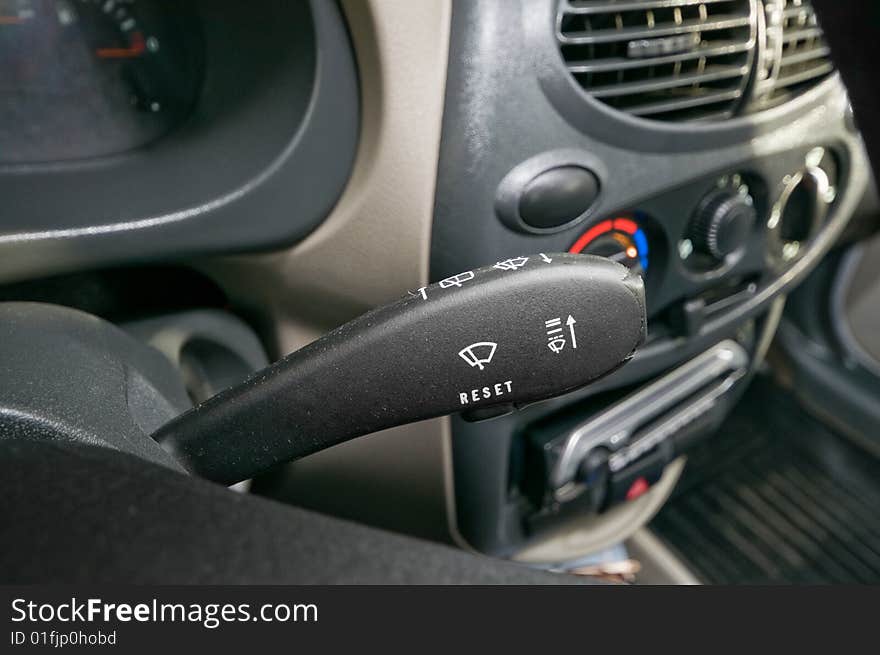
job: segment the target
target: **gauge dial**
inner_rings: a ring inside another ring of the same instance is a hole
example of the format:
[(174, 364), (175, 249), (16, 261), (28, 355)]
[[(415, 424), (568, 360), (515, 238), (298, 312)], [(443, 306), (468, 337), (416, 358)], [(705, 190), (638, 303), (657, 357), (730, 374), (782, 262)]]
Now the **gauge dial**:
[(202, 49), (198, 24), (187, 2), (163, 3), (158, 0), (0, 0), (0, 162), (52, 161), (109, 155), (140, 146), (164, 134), (185, 118), (193, 105), (200, 86)]
[(620, 217), (600, 222), (589, 229), (573, 244), (569, 251), (573, 253), (591, 254), (605, 257), (624, 265), (640, 275), (647, 271), (649, 266), (649, 251), (648, 240), (644, 232), (633, 219), (625, 217)]

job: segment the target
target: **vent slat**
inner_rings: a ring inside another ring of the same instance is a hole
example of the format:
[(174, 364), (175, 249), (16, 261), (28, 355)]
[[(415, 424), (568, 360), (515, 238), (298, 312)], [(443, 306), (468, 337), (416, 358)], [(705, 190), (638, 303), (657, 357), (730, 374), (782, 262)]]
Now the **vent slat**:
[(811, 3), (807, 0), (783, 0), (782, 42), (783, 46), (775, 78), (755, 99), (752, 109), (761, 109), (777, 106), (819, 83), (834, 72), (829, 49)]
[(568, 64), (569, 71), (573, 73), (600, 73), (634, 69), (667, 64), (673, 64), (680, 61), (687, 61), (703, 57), (710, 58), (746, 52), (753, 46), (753, 41), (741, 42), (728, 41), (726, 42), (715, 42), (711, 45), (704, 45), (692, 52), (657, 57), (638, 59), (617, 58), (587, 61), (576, 61)]
[(799, 19), (803, 17), (807, 23), (811, 21), (815, 22), (815, 15), (809, 5), (804, 4), (799, 6), (795, 5), (790, 6), (783, 10), (782, 17), (789, 20), (795, 18)]
[(708, 92), (703, 95), (684, 98), (679, 100), (672, 100), (642, 105), (628, 110), (632, 114), (639, 116), (653, 116), (658, 114), (667, 113), (730, 101), (739, 99), (743, 93), (740, 89), (730, 91), (716, 92)]
[(754, 11), (764, 11), (765, 2), (749, 0), (562, 0), (558, 9), (556, 35), (568, 71), (585, 93), (617, 110), (655, 120), (704, 122), (723, 120), (746, 111), (760, 110), (781, 104), (822, 81), (834, 72), (828, 47), (810, 0), (779, 0), (781, 20), (776, 37), (782, 42), (782, 53), (770, 63), (758, 62), (765, 69), (749, 94), (749, 103), (743, 107), (754, 63), (758, 17)]
[(571, 0), (565, 9), (566, 13), (581, 15), (596, 15), (612, 13), (681, 7), (686, 6), (708, 5), (733, 2), (730, 0), (636, 0), (616, 2), (610, 2), (586, 1), (578, 2)]
[(799, 29), (793, 31), (787, 30), (784, 32), (782, 40), (783, 44), (787, 45), (797, 41), (805, 41), (813, 39), (818, 39), (824, 36), (820, 27), (811, 27), (813, 28)]
[(745, 97), (755, 57), (759, 3), (752, 0), (561, 0), (556, 23), (556, 38), (569, 73), (585, 93), (614, 109), (631, 115), (666, 121), (716, 121), (736, 115)]
[(811, 49), (784, 54), (781, 60), (781, 67), (789, 66), (819, 59), (828, 59), (830, 56), (830, 49), (826, 46), (820, 46), (813, 49)]
[(713, 69), (708, 69), (703, 73), (675, 76), (662, 79), (656, 79), (591, 88), (591, 94), (597, 98), (607, 98), (639, 94), (723, 80), (737, 77), (741, 78), (748, 72), (748, 68), (744, 66), (720, 67)]
[(662, 24), (653, 28), (643, 28), (637, 27), (589, 32), (563, 32), (559, 33), (559, 39), (563, 44), (578, 45), (588, 45), (659, 38), (670, 36), (677, 36), (692, 33), (734, 29), (738, 27), (748, 27), (751, 23), (751, 18), (747, 16), (735, 16), (733, 17), (714, 18), (710, 20), (694, 20), (684, 21), (679, 24)]
[(809, 69), (778, 77), (775, 84), (776, 89), (783, 89), (808, 82), (817, 78), (821, 78), (830, 74), (835, 69), (829, 61), (817, 66)]

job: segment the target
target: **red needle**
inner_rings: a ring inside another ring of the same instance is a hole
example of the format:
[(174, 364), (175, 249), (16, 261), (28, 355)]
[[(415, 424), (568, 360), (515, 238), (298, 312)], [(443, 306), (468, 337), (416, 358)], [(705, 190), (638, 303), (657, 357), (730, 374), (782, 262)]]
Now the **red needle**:
[(96, 50), (97, 56), (103, 58), (133, 58), (138, 56), (144, 52), (146, 48), (144, 37), (140, 32), (134, 32), (132, 35), (130, 48), (100, 48)]
[(0, 25), (9, 25), (20, 24), (24, 22), (22, 18), (15, 16), (0, 16)]

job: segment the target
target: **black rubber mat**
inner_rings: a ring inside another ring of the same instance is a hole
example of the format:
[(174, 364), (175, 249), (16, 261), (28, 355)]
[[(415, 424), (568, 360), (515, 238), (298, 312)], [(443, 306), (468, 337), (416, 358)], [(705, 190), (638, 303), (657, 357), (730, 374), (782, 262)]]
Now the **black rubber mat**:
[(757, 378), (720, 432), (691, 454), (686, 471), (673, 497), (650, 526), (704, 582), (733, 584), (760, 583), (880, 583), (880, 463), (804, 412), (791, 396), (766, 379)]

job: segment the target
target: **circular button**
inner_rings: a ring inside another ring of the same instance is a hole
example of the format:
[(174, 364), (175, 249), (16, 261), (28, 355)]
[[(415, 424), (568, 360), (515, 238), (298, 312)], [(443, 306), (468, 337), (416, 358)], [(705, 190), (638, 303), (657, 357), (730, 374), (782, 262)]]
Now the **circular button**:
[(718, 261), (722, 261), (743, 247), (757, 219), (756, 210), (748, 198), (730, 190), (719, 190), (706, 197), (701, 203), (690, 226), (688, 236), (693, 244), (695, 250)]
[(530, 227), (541, 230), (558, 228), (576, 220), (589, 210), (598, 196), (600, 187), (598, 178), (590, 171), (584, 168), (575, 166), (563, 166), (546, 171), (533, 178), (522, 192), (519, 203), (519, 213), (523, 222)]

